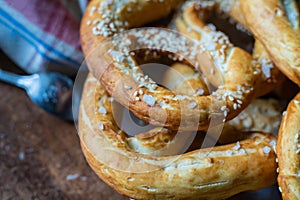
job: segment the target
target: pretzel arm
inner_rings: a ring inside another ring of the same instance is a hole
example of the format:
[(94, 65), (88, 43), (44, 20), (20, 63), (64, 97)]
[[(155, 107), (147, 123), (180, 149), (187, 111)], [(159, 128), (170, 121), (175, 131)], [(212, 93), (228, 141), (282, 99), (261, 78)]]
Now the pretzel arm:
[(300, 87), (300, 60), (299, 56), (300, 50), (299, 48), (300, 44), (300, 36), (298, 32), (294, 30), (292, 26), (285, 15), (284, 8), (279, 0), (262, 1), (258, 0), (241, 0), (241, 6), (244, 13), (248, 13), (245, 16), (247, 24), (255, 36), (257, 38), (261, 41), (267, 50), (271, 58), (279, 69), (290, 79), (294, 82)]

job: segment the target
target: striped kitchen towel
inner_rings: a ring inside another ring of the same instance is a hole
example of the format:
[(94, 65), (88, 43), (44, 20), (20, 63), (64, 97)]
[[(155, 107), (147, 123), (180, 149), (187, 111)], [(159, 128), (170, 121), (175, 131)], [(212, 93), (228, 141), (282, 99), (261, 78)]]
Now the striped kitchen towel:
[(75, 75), (83, 60), (83, 55), (80, 46), (79, 32), (80, 20), (81, 15), (87, 5), (87, 0), (4, 0), (0, 0), (0, 48), (5, 53), (20, 67), (26, 72), (31, 73), (48, 70), (58, 71), (70, 75)]

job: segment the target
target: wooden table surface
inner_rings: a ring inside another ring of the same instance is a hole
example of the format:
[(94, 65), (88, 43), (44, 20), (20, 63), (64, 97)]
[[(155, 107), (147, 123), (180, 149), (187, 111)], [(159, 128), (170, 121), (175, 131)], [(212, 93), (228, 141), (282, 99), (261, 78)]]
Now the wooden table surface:
[[(6, 200), (10, 199), (14, 200), (21, 199), (27, 200), (40, 199), (92, 199), (107, 200), (126, 199), (119, 195), (99, 179), (87, 164), (80, 148), (79, 140), (75, 124), (66, 122), (48, 114), (39, 108), (31, 102), (24, 91), (13, 86), (0, 82), (0, 200)], [(0, 58), (1, 68), (6, 68), (14, 65), (1, 53)], [(15, 71), (19, 71), (16, 67)]]

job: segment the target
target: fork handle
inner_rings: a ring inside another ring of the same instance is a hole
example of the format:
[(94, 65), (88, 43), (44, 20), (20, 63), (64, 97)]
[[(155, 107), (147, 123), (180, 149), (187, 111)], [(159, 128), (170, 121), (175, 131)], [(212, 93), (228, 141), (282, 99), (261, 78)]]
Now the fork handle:
[(0, 80), (7, 83), (20, 87), (24, 89), (27, 89), (31, 83), (32, 81), (32, 76), (23, 76), (19, 75), (9, 72), (5, 71), (0, 69)]

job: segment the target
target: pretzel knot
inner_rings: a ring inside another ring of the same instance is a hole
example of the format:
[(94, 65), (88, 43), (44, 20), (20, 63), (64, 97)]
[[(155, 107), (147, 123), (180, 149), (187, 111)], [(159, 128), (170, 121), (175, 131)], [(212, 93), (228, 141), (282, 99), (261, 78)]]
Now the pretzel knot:
[[(240, 48), (233, 46), (225, 35), (220, 32), (210, 30), (209, 27), (203, 27), (203, 32), (202, 37), (207, 39), (205, 43), (198, 43), (193, 40), (194, 44), (189, 44), (189, 41), (184, 42), (183, 36), (174, 37), (162, 30), (159, 32), (133, 30), (128, 32), (128, 37), (140, 42), (142, 46), (150, 49), (158, 46), (160, 50), (169, 49), (168, 45), (172, 45), (174, 41), (180, 41), (177, 46), (173, 45), (171, 51), (175, 54), (189, 55), (187, 59), (198, 61), (193, 63), (193, 67), (197, 70), (201, 69), (218, 89), (210, 95), (204, 96), (195, 95), (191, 96), (185, 95), (177, 95), (163, 87), (154, 84), (138, 69), (137, 64), (129, 59), (123, 59), (122, 62), (113, 61), (112, 55), (106, 55), (107, 60), (95, 53), (87, 58), (88, 66), (93, 74), (100, 80), (110, 95), (113, 95), (116, 100), (128, 108), (138, 117), (154, 125), (161, 126), (171, 129), (178, 129), (178, 127), (194, 130), (196, 128), (203, 130), (207, 128), (209, 124), (211, 116), (215, 114), (224, 115), (224, 121), (234, 118), (238, 114), (249, 104), (254, 95), (254, 86), (258, 76), (256, 72), (256, 66), (252, 64), (252, 56)], [(83, 49), (86, 55), (90, 54), (92, 50), (97, 49), (97, 45), (103, 44), (106, 37), (131, 27), (135, 27), (166, 14), (177, 5), (178, 1), (140, 1), (122, 4), (106, 1), (93, 1), (89, 7), (83, 20), (81, 32)], [(137, 13), (146, 12), (145, 8), (155, 10), (155, 12), (149, 14), (142, 23), (140, 16), (136, 22), (134, 19), (137, 14), (133, 11), (128, 12), (133, 5), (137, 7)], [(126, 46), (126, 41), (120, 45), (122, 50), (130, 48), (131, 43)], [(136, 94), (140, 88), (143, 90), (143, 95), (137, 98)], [(144, 96), (149, 97), (150, 101), (144, 101)], [(194, 123), (197, 118), (199, 123)], [(96, 6), (97, 12), (93, 11)], [(102, 63), (108, 63), (108, 66)], [(188, 105), (196, 105), (191, 107)], [(123, 81), (121, 84), (119, 80)], [(109, 12), (113, 17), (108, 14)]]
[[(90, 76), (86, 81), (85, 87), (81, 104), (79, 127), (82, 148), (87, 160), (90, 165), (100, 178), (119, 192), (124, 195), (137, 199), (219, 199), (227, 198), (242, 191), (259, 189), (274, 184), (276, 179), (275, 172), (277, 165), (275, 161), (275, 153), (273, 149), (277, 139), (272, 135), (259, 133), (239, 134), (241, 141), (235, 143), (209, 148), (196, 150), (180, 155), (167, 156), (155, 155), (151, 155), (143, 150), (150, 147), (158, 148), (159, 143), (172, 146), (173, 141), (166, 142), (164, 138), (166, 134), (163, 130), (155, 135), (151, 136), (151, 131), (148, 133), (150, 136), (146, 136), (146, 141), (136, 136), (128, 138), (125, 134), (114, 125), (114, 121), (111, 104), (107, 93), (101, 84), (97, 86), (97, 81), (94, 77)], [(105, 115), (95, 111), (101, 106), (107, 110)], [(175, 142), (176, 147), (185, 141), (179, 140), (179, 144)], [(154, 151), (150, 152), (158, 153)]]
[[(206, 17), (212, 12), (225, 5), (220, 1), (211, 1), (189, 2), (184, 5), (174, 21), (176, 29), (192, 39), (165, 29), (150, 28), (146, 29), (131, 29), (164, 17), (177, 7), (181, 0), (134, 0), (130, 1), (92, 0), (82, 20), (81, 32), (82, 48), (87, 57), (86, 61), (91, 73), (85, 83), (79, 119), (79, 132), (83, 151), (89, 163), (99, 177), (122, 194), (137, 199), (220, 199), (227, 198), (242, 191), (259, 189), (273, 184), (276, 180), (276, 167), (274, 147), (277, 138), (270, 134), (256, 132), (244, 134), (237, 134), (235, 138), (224, 141), (225, 145), (214, 147), (194, 150), (187, 153), (179, 154), (181, 148), (185, 146), (185, 142), (192, 133), (186, 131), (196, 132), (200, 130), (207, 130), (213, 119), (221, 119), (214, 127), (234, 118), (248, 106), (253, 98), (263, 94), (275, 87), (283, 76), (275, 69), (266, 71), (262, 69), (272, 62), (264, 53), (264, 47), (259, 51), (257, 60), (253, 62), (253, 57), (247, 52), (233, 45), (225, 34), (215, 30), (214, 26), (205, 24)], [(116, 125), (112, 100), (118, 102), (141, 119), (157, 127), (147, 132), (131, 137)], [(175, 70), (183, 74), (183, 81), (179, 81), (167, 72), (164, 81), (170, 90), (153, 81), (149, 76), (145, 75), (139, 65), (149, 61), (156, 61), (166, 55)], [(235, 9), (240, 5), (233, 1), (228, 1), (224, 11), (243, 24), (244, 17), (237, 14)], [(199, 73), (204, 73), (216, 91), (209, 94), (209, 88)], [(258, 90), (264, 82), (268, 85), (268, 89)], [(189, 70), (182, 66), (184, 64), (194, 68)], [(184, 137), (177, 139), (180, 131)], [(277, 80), (267, 81), (275, 76)]]

